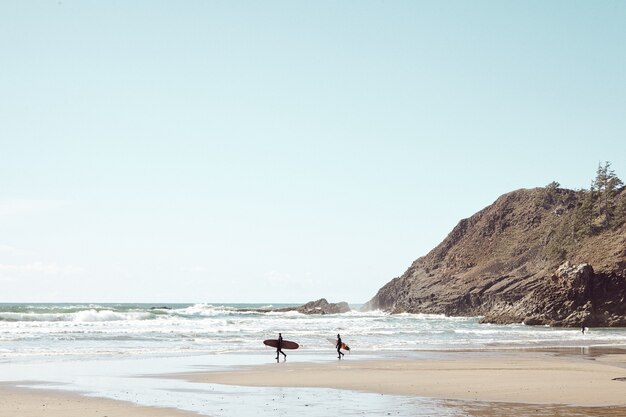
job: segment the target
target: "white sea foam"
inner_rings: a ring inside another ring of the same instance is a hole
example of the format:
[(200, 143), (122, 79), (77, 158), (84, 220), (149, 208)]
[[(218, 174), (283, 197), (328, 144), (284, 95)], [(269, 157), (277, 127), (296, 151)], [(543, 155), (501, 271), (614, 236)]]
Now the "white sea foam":
[(109, 310), (101, 310), (91, 309), (69, 313), (36, 313), (32, 312), (26, 313), (8, 312), (0, 313), (0, 322), (4, 321), (9, 322), (49, 322), (70, 321), (83, 322), (106, 321), (133, 320), (143, 320), (151, 318), (150, 313), (141, 312), (131, 313), (133, 312), (120, 313)]
[(308, 316), (297, 312), (264, 312), (257, 306), (203, 304), (160, 306), (132, 305), (84, 305), (10, 306), (0, 305), (0, 339), (3, 349), (0, 353), (1, 358), (20, 357), (83, 355), (174, 355), (195, 352), (209, 353), (266, 351), (262, 339), (275, 338), (280, 331), (286, 339), (298, 341), (304, 351), (325, 351), (331, 348), (327, 340), (341, 333), (345, 341), (357, 352), (377, 351), (464, 348), (480, 348), (498, 346), (586, 346), (592, 344), (626, 344), (626, 329), (594, 329), (584, 336), (578, 329), (560, 329), (519, 325), (481, 325), (476, 318), (451, 318), (440, 315), (416, 315), (410, 314), (392, 315), (382, 312), (365, 312), (352, 311), (344, 314)]
[(145, 320), (152, 317), (150, 313), (133, 312), (119, 313), (109, 310), (100, 310), (91, 309), (70, 314), (72, 317), (72, 321), (79, 322), (91, 322), (110, 321), (133, 320)]

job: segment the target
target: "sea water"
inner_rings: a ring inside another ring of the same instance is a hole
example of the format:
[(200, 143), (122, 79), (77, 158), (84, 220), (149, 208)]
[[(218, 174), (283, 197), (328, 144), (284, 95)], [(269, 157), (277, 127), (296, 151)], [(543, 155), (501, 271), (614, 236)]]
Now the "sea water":
[(626, 329), (592, 329), (584, 335), (579, 329), (527, 326), (522, 324), (502, 325), (480, 324), (477, 317), (447, 317), (442, 315), (412, 314), (391, 315), (381, 311), (363, 312), (356, 310), (343, 314), (321, 315), (305, 315), (294, 311), (282, 312), (272, 311), (290, 305), (242, 304), (0, 304), (0, 361), (12, 361), (46, 357), (75, 358), (114, 356), (147, 356), (268, 352), (262, 343), (264, 339), (276, 338), (280, 331), (287, 340), (297, 341), (301, 346), (299, 352), (322, 352), (332, 350), (335, 336), (339, 333), (354, 352), (375, 353), (427, 350), (480, 349), (518, 347), (554, 347), (626, 344)]
[(392, 315), (381, 311), (363, 312), (356, 310), (342, 314), (318, 315), (305, 315), (294, 311), (280, 312), (272, 311), (289, 305), (238, 304), (0, 304), (0, 361), (26, 360), (30, 358), (53, 357), (145, 356), (239, 353), (256, 353), (268, 351), (261, 341), (276, 337), (281, 331), (284, 338), (298, 342), (301, 346), (300, 352), (323, 352), (333, 348), (333, 340), (338, 333), (353, 350), (360, 353), (458, 349), (482, 349), (516, 347), (556, 347), (613, 344), (626, 344), (626, 329), (592, 329), (583, 335), (580, 329), (556, 328), (520, 324), (502, 325), (480, 324), (477, 317), (450, 317), (426, 314), (402, 314)]
[(511, 348), (574, 347), (583, 349), (598, 345), (626, 345), (626, 329), (592, 329), (584, 335), (580, 330), (540, 326), (479, 324), (479, 318), (405, 314), (391, 315), (380, 311), (368, 312), (353, 311), (334, 315), (305, 315), (292, 311), (287, 312), (271, 311), (288, 305), (244, 304), (87, 304), (0, 304), (0, 380), (31, 388), (51, 388), (80, 392), (84, 394), (134, 402), (140, 405), (174, 407), (216, 417), (293, 415), (294, 410), (306, 416), (326, 416), (340, 410), (346, 415), (445, 416), (466, 416), (465, 403), (454, 404), (431, 399), (326, 389), (233, 387), (194, 383), (162, 376), (167, 373), (229, 369), (236, 366), (274, 363), (275, 350), (262, 345), (263, 339), (276, 338), (279, 331), (285, 339), (298, 342), (302, 347), (296, 351), (287, 351), (290, 362), (305, 361), (314, 362), (337, 361), (333, 340), (339, 332), (344, 342), (351, 345), (353, 358), (421, 357), (439, 351), (485, 350)]

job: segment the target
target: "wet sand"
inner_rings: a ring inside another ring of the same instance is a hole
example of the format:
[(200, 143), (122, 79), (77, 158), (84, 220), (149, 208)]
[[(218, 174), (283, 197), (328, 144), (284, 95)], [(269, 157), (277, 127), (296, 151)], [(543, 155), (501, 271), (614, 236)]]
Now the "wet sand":
[(477, 402), (498, 402), (524, 404), (554, 404), (589, 407), (606, 406), (626, 407), (626, 381), (618, 380), (626, 377), (626, 369), (623, 365), (624, 355), (599, 360), (562, 355), (522, 352), (511, 352), (487, 355), (469, 352), (464, 354), (455, 353), (447, 358), (445, 354), (433, 359), (367, 360), (345, 360), (328, 363), (302, 363), (290, 362), (277, 364), (245, 367), (226, 372), (199, 372), (180, 374), (175, 376), (196, 382), (246, 386), (273, 387), (315, 387), (362, 391), (393, 395), (404, 395)]
[[(274, 413), (295, 412), (306, 415), (326, 415), (323, 406), (344, 397), (352, 400), (340, 402), (343, 412), (364, 415), (380, 415), (381, 409), (400, 415), (438, 415), (484, 417), (511, 415), (519, 417), (621, 417), (626, 416), (626, 381), (618, 380), (626, 377), (626, 355), (620, 353), (575, 355), (571, 352), (438, 352), (432, 355), (385, 360), (375, 359), (360, 359), (354, 354), (341, 361), (298, 362), (294, 354), (287, 363), (276, 364), (220, 367), (216, 370), (147, 377), (167, 395), (167, 381), (171, 378), (188, 380), (199, 387), (181, 387), (185, 390), (200, 392), (202, 400), (212, 405), (202, 411), (203, 415), (227, 416), (236, 415), (258, 415), (261, 407), (282, 407)], [(83, 396), (69, 392), (19, 388), (0, 384), (0, 417), (187, 417), (200, 415), (171, 408), (142, 407), (129, 402)], [(291, 387), (299, 389), (331, 388), (327, 390), (298, 391), (297, 396), (307, 395), (301, 399), (283, 390)], [(278, 387), (269, 391), (254, 390), (254, 387)], [(233, 386), (228, 391), (213, 383)], [(146, 405), (157, 404), (152, 401), (143, 401)], [(179, 405), (185, 409), (187, 401)]]
[(100, 398), (88, 397), (77, 394), (58, 391), (20, 388), (0, 384), (0, 417), (38, 417), (42, 416), (53, 417), (178, 417), (198, 417), (198, 414), (173, 409), (169, 409), (137, 406), (131, 403)]

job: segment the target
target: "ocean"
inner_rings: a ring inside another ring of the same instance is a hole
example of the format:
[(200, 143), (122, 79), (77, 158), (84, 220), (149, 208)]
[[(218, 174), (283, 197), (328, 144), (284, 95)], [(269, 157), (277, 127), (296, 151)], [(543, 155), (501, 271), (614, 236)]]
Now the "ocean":
[(591, 329), (584, 336), (579, 329), (554, 328), (542, 326), (480, 324), (477, 317), (447, 317), (442, 315), (410, 314), (391, 315), (380, 311), (368, 312), (353, 311), (335, 315), (305, 315), (295, 312), (262, 312), (258, 311), (292, 306), (288, 304), (273, 305), (263, 304), (86, 304), (0, 304), (0, 361), (25, 361), (46, 358), (69, 358), (154, 356), (213, 355), (232, 353), (263, 353), (271, 350), (262, 344), (263, 339), (277, 338), (278, 332), (282, 332), (284, 338), (300, 344), (299, 352), (321, 353), (333, 350), (333, 340), (338, 332), (354, 353), (375, 354), (410, 351), (465, 349), (494, 349), (528, 347), (571, 347), (618, 344), (626, 344), (626, 329)]

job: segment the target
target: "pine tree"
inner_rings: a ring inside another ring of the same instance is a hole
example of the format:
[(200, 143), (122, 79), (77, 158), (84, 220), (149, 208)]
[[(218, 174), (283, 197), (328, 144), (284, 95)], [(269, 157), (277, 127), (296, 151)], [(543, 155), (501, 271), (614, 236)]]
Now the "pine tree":
[(577, 208), (575, 215), (576, 228), (578, 233), (584, 235), (591, 235), (593, 231), (594, 208), (596, 197), (596, 193), (593, 181), (592, 181), (589, 191), (582, 190), (582, 202)]
[(616, 175), (614, 171), (611, 167), (611, 163), (607, 160), (604, 165), (599, 164), (594, 185), (598, 191), (599, 197), (599, 209), (600, 215), (604, 215), (604, 226), (609, 227), (615, 212), (615, 207), (614, 198), (618, 189), (624, 184)]
[[(605, 167), (603, 167), (601, 163), (598, 163), (598, 167), (596, 173), (596, 177), (593, 183), (593, 187), (598, 191), (598, 197), (599, 201), (598, 210), (599, 215), (601, 216), (605, 214), (605, 203), (604, 199), (605, 195), (604, 192), (606, 184), (606, 174), (607, 172)], [(606, 216), (604, 220), (606, 223)]]
[(543, 206), (547, 208), (557, 203), (558, 203), (558, 189), (560, 186), (559, 182), (553, 181), (544, 187)]
[(620, 225), (626, 222), (626, 189), (622, 190), (621, 194), (618, 199), (616, 206), (615, 217), (615, 224)]
[(616, 213), (617, 206), (617, 202), (615, 198), (617, 194), (620, 187), (623, 186), (623, 182), (618, 178), (613, 169), (610, 169), (610, 163), (607, 169), (607, 183), (606, 187), (607, 201), (606, 210), (608, 215), (607, 218), (607, 226), (609, 225)]

